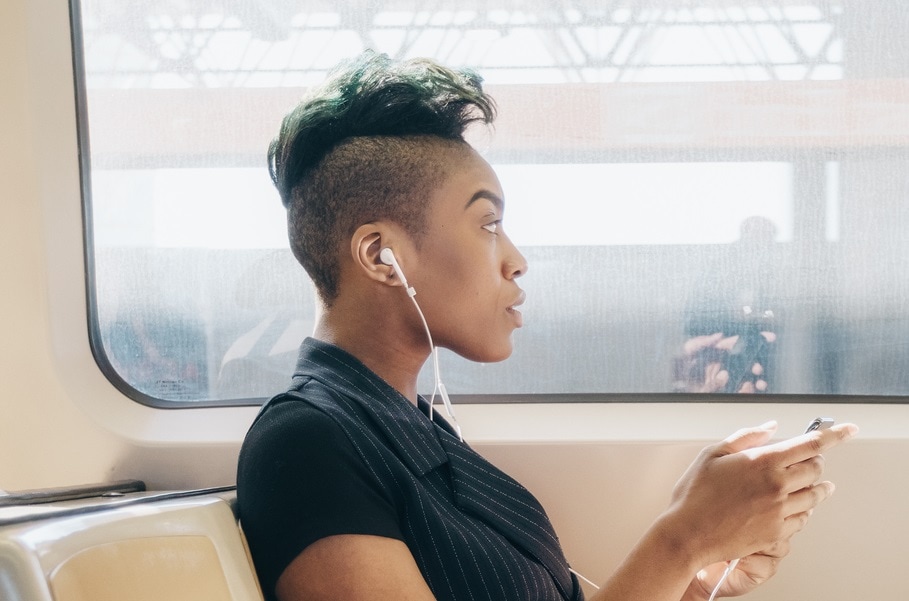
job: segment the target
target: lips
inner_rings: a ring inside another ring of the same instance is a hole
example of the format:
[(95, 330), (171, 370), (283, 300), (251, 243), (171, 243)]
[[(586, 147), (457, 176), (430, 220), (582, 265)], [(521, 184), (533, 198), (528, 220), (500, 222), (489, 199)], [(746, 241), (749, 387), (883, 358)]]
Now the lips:
[(526, 298), (526, 294), (524, 291), (520, 291), (520, 293), (516, 299), (511, 305), (506, 308), (506, 311), (510, 313), (515, 319), (517, 327), (521, 327), (523, 323), (522, 313), (516, 308), (525, 302)]

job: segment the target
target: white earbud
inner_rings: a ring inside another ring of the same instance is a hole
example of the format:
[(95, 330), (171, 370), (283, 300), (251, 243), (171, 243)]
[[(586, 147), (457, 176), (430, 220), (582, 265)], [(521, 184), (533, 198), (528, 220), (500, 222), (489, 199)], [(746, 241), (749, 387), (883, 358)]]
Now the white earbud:
[(405, 288), (407, 292), (412, 298), (415, 294), (414, 289), (409, 286), (406, 278), (393, 252), (389, 247), (385, 247), (380, 252), (380, 259), (383, 264), (391, 266)]
[(380, 255), (380, 259), (382, 263), (391, 266), (396, 264), (396, 260), (393, 251), (388, 247), (386, 247), (381, 250)]

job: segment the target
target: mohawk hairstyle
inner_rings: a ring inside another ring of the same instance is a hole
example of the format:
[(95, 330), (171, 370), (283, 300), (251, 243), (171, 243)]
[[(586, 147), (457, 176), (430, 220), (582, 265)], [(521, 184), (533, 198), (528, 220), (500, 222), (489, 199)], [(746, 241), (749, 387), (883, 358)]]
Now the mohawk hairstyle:
[(475, 72), (450, 70), (428, 59), (397, 61), (368, 50), (358, 57), (335, 68), (325, 83), (309, 93), (284, 119), (278, 136), (271, 142), (268, 153), (269, 172), (288, 211), (288, 228), (292, 251), (310, 275), (324, 303), (329, 304), (338, 295), (338, 252), (359, 225), (383, 218), (398, 222), (419, 243), (429, 193), (450, 171), (451, 152), (465, 152), (464, 132), (473, 123), (491, 124), (495, 117), (495, 102), (482, 91), (482, 80)]

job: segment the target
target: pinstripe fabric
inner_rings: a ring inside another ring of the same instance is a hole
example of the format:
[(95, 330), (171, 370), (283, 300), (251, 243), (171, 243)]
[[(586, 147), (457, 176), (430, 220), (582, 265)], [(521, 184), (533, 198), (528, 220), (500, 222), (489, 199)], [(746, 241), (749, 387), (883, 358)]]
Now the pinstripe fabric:
[(457, 439), (448, 423), (435, 412), (434, 423), (427, 418), (425, 399), (418, 409), (356, 359), (337, 347), (309, 338), (303, 343), (291, 390), (268, 403), (305, 402), (324, 412), (342, 428), (377, 482), (395, 503), (405, 540), (436, 599), (454, 601), (530, 601), (583, 600), (583, 594), (564, 557), (557, 538), (542, 507), (527, 490)]

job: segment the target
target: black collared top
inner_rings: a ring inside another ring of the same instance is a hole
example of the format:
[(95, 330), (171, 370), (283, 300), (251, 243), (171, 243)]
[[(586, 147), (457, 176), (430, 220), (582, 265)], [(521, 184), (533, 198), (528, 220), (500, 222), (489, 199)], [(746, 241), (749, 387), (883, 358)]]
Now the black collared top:
[(369, 534), (400, 539), (409, 547), (430, 589), (439, 601), (582, 601), (583, 594), (564, 557), (549, 520), (540, 504), (527, 490), (460, 441), (437, 411), (430, 422), (426, 400), (416, 407), (351, 355), (332, 345), (309, 338), (302, 345), (291, 389), (267, 402), (252, 426), (241, 449), (237, 479), (240, 516), (267, 600), (274, 598), (274, 586), (283, 569), (311, 543), (333, 534)]

